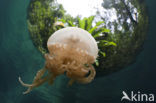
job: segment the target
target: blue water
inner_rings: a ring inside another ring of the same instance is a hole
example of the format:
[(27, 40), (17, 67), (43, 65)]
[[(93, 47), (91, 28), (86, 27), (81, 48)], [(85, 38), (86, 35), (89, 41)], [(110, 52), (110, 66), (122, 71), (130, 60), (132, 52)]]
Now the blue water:
[(75, 84), (70, 88), (66, 86), (67, 79), (63, 76), (59, 77), (54, 85), (50, 86), (46, 84), (34, 90), (26, 96), (21, 93), (27, 88), (22, 87), (18, 81), (18, 77), (21, 76), (24, 81), (30, 84), (35, 74), (39, 69), (43, 67), (44, 63), (44, 59), (40, 52), (35, 48), (30, 38), (27, 27), (26, 18), (26, 10), (30, 0), (0, 0), (0, 61), (0, 103), (119, 103), (122, 96), (122, 92), (123, 90), (129, 93), (131, 91), (139, 91), (145, 93), (156, 93), (156, 84), (155, 80), (156, 76), (156, 33), (155, 29), (156, 17), (156, 0), (145, 0), (148, 7), (149, 17), (150, 23), (148, 36), (145, 42), (144, 49), (138, 57), (136, 63), (116, 73), (100, 78), (96, 78), (92, 83), (87, 85), (83, 85)]

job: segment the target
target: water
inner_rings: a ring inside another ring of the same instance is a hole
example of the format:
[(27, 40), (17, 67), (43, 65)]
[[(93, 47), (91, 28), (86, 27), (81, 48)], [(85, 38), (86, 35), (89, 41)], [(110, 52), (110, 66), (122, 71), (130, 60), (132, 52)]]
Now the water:
[(27, 29), (26, 16), (26, 10), (30, 0), (0, 0), (0, 13), (1, 11), (0, 20), (0, 103), (119, 103), (122, 96), (122, 92), (123, 90), (129, 93), (131, 91), (140, 91), (144, 93), (156, 93), (156, 84), (155, 80), (156, 76), (156, 67), (155, 63), (156, 59), (156, 34), (155, 30), (156, 26), (155, 27), (156, 19), (155, 21), (156, 15), (155, 11), (156, 9), (156, 5), (155, 7), (156, 1), (154, 0), (146, 0), (149, 12), (150, 25), (149, 30), (148, 36), (145, 43), (144, 47), (144, 51), (138, 56), (136, 63), (130, 66), (123, 70), (118, 72), (111, 75), (100, 78), (96, 78), (91, 84), (85, 85), (81, 85), (75, 84), (70, 88), (65, 86), (67, 79), (63, 76), (57, 79), (55, 84), (52, 87), (46, 84), (34, 90), (27, 95), (22, 95), (22, 93), (26, 88), (22, 87), (18, 81), (18, 77), (21, 76), (24, 81), (30, 84), (35, 74), (39, 69), (43, 67), (44, 63), (44, 59), (41, 54), (34, 46), (31, 40)]

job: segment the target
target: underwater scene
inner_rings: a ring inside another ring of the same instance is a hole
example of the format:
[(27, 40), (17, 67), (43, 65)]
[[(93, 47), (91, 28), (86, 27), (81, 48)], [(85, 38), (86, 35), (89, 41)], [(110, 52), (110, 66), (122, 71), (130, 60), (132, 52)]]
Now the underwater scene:
[(0, 75), (0, 103), (134, 103), (140, 102), (145, 103), (152, 103), (156, 102), (156, 84), (155, 80), (156, 76), (156, 33), (155, 29), (156, 17), (156, 0), (1, 0), (0, 3)]

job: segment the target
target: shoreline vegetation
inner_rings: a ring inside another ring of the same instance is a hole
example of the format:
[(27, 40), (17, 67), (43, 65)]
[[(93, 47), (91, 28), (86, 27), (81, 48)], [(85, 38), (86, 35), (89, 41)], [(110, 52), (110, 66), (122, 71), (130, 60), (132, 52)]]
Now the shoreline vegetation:
[[(52, 34), (56, 31), (62, 28), (72, 26), (72, 27), (76, 26), (86, 30), (90, 33), (91, 33), (98, 43), (99, 51), (99, 56), (96, 63), (94, 65), (96, 69), (98, 77), (99, 76), (101, 76), (106, 75), (119, 70), (131, 64), (135, 61), (137, 55), (142, 51), (145, 38), (147, 33), (148, 27), (148, 19), (146, 7), (143, 1), (144, 0), (130, 0), (132, 1), (118, 0), (121, 2), (114, 2), (117, 0), (111, 0), (110, 5), (105, 5), (106, 2), (103, 3), (103, 8), (108, 9), (114, 8), (116, 10), (117, 14), (117, 20), (113, 22), (109, 22), (108, 17), (104, 16), (97, 11), (97, 14), (92, 16), (83, 18), (79, 15), (75, 18), (73, 17), (69, 14), (67, 14), (62, 4), (58, 4), (56, 0), (31, 0), (28, 9), (27, 19), (28, 27), (31, 37), (36, 48), (43, 54), (48, 52), (47, 49), (47, 41), (51, 34)], [(96, 16), (102, 17), (100, 21), (96, 22), (93, 20), (97, 17)], [(56, 23), (60, 23), (62, 25), (55, 25)], [(93, 23), (95, 24), (93, 27)], [(104, 0), (107, 1), (109, 0)]]

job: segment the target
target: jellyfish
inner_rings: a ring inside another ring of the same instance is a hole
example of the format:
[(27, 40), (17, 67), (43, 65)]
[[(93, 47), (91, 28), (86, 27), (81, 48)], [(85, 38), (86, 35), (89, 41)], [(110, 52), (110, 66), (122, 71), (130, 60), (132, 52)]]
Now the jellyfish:
[[(95, 61), (98, 55), (98, 48), (97, 44), (95, 40), (90, 33), (80, 28), (74, 27), (68, 27), (59, 30), (53, 33), (54, 34), (50, 36), (48, 40), (47, 45), (49, 53), (48, 53), (44, 55), (45, 59), (45, 65), (42, 69), (37, 72), (36, 76), (35, 76), (32, 84), (27, 84), (22, 81), (20, 77), (19, 78), (19, 82), (24, 86), (28, 88), (27, 91), (23, 92), (25, 94), (29, 93), (32, 89), (41, 85), (46, 82), (47, 82), (52, 85), (57, 76), (65, 74), (69, 79), (68, 85), (72, 85), (75, 81), (76, 82), (84, 84), (90, 83), (94, 78), (96, 74), (96, 72), (93, 66), (93, 64)], [(45, 74), (46, 70), (48, 72), (46, 76)]]

